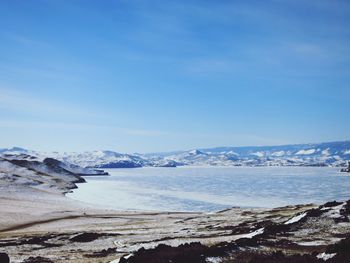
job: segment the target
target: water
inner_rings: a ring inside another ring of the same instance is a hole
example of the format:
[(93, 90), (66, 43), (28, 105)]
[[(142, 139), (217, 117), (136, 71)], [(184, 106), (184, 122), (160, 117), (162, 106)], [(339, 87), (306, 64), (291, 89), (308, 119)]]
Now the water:
[(155, 168), (111, 169), (107, 170), (112, 176), (100, 177), (86, 177), (87, 184), (79, 184), (79, 188), (67, 196), (101, 208), (111, 208), (121, 210), (196, 211), (215, 211), (235, 206), (248, 207), (274, 207), (295, 204), (315, 203), (319, 204), (332, 200), (345, 200), (350, 199), (350, 176), (338, 172), (339, 168), (299, 167), (234, 167), (226, 168), (208, 167), (204, 168), (186, 167), (178, 168)]

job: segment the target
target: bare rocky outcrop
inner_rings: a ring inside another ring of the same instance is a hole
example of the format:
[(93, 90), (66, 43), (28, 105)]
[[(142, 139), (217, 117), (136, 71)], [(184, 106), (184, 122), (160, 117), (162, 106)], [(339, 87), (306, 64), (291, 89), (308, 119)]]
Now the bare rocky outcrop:
[(10, 263), (10, 259), (7, 253), (0, 253), (0, 262), (3, 263)]

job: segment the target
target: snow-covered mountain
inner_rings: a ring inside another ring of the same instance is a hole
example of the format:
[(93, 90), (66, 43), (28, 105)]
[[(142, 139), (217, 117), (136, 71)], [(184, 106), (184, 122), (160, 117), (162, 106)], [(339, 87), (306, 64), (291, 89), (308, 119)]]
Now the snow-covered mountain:
[(10, 153), (10, 150), (3, 151), (0, 157), (0, 186), (8, 185), (8, 183), (22, 187), (24, 186), (36, 189), (40, 189), (46, 191), (64, 193), (68, 192), (72, 189), (77, 188), (76, 184), (85, 182), (85, 179), (81, 176), (98, 175), (108, 175), (105, 172), (87, 168), (83, 168), (76, 165), (70, 164), (51, 158), (44, 158), (44, 159), (24, 153), (18, 153), (23, 150), (14, 149), (13, 153)]
[(345, 166), (350, 159), (350, 141), (345, 141), (341, 142), (333, 142), (313, 144), (305, 144), (274, 146), (231, 147), (222, 147), (163, 153), (137, 154), (125, 154), (112, 151), (98, 151), (67, 153), (60, 153), (56, 152), (50, 153), (36, 152), (16, 147), (9, 149), (0, 149), (0, 154), (19, 154), (24, 153), (43, 158), (50, 157), (60, 160), (69, 165), (76, 165), (87, 168), (129, 168), (149, 166), (160, 167), (170, 167), (190, 165), (195, 166)]
[[(124, 154), (111, 151), (90, 151), (92, 152), (70, 153), (66, 153), (66, 152), (62, 154), (58, 153), (53, 153), (54, 157), (68, 163), (76, 164), (82, 167), (107, 168), (133, 168), (140, 167), (148, 165), (148, 160), (136, 155)], [(48, 155), (51, 153), (45, 153)]]
[(242, 147), (223, 147), (204, 149), (200, 149), (195, 152), (193, 151), (185, 153), (167, 156), (163, 158), (169, 158), (181, 162), (185, 165), (222, 165), (253, 166), (344, 166), (350, 159), (350, 141), (344, 141), (342, 142), (333, 142), (314, 144), (282, 145), (283, 146), (264, 146)]
[[(57, 173), (66, 173), (81, 176), (109, 175), (108, 173), (93, 167), (83, 167), (73, 163), (62, 160), (54, 159), (53, 156), (55, 154), (48, 154), (32, 151), (17, 147), (7, 149), (0, 149), (0, 158), (20, 165), (24, 165), (25, 167), (46, 173), (47, 172), (52, 173), (52, 170), (56, 170)], [(46, 171), (48, 166), (50, 171)]]

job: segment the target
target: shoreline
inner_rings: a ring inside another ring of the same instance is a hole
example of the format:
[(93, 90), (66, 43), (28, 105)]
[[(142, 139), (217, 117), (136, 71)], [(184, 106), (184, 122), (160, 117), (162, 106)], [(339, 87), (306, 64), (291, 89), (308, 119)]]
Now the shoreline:
[[(111, 176), (108, 178), (84, 177), (89, 184), (79, 186), (66, 196), (70, 198), (92, 205), (120, 211), (172, 211), (181, 212), (185, 211), (192, 212), (196, 211), (213, 212), (232, 207), (249, 208), (273, 208), (283, 206), (313, 203), (319, 205), (330, 200), (348, 200), (347, 188), (342, 183), (342, 175), (337, 172), (336, 168), (292, 168), (288, 167), (260, 168), (232, 168), (225, 167), (217, 171), (210, 167), (182, 167), (177, 170), (173, 168), (154, 168), (144, 167), (136, 171), (132, 168), (128, 169), (107, 169)], [(306, 189), (315, 189), (308, 195), (302, 191), (279, 182), (274, 184), (271, 180), (277, 175), (280, 181), (286, 178), (294, 184), (301, 186)], [(325, 179), (340, 185), (338, 191), (331, 191), (322, 186), (319, 191), (319, 181)], [(271, 181), (265, 187), (272, 190), (268, 192), (263, 185), (265, 178)], [(252, 183), (256, 182), (263, 187), (259, 187), (250, 186), (247, 182)], [(218, 181), (210, 178), (214, 171), (217, 175)], [(244, 185), (240, 188), (235, 185), (247, 184), (247, 191)], [(206, 187), (202, 185), (201, 180), (206, 180)], [(143, 182), (148, 186), (143, 188)], [(221, 186), (225, 190), (221, 193)], [(138, 199), (133, 199), (134, 195)]]
[[(121, 211), (88, 207), (83, 203), (70, 199), (63, 194), (66, 188), (58, 188), (61, 184), (43, 183), (36, 185), (2, 180), (0, 184), (0, 253), (8, 253), (12, 263), (93, 262), (133, 263), (138, 262), (189, 262), (193, 263), (222, 262), (246, 262), (255, 257), (274, 257), (276, 252), (284, 254), (277, 262), (287, 262), (283, 257), (293, 257), (304, 254), (310, 256), (310, 262), (317, 262), (317, 256), (327, 252), (329, 247), (350, 238), (350, 202), (330, 202), (320, 206), (309, 204), (270, 208), (246, 208), (234, 207), (214, 212)], [(338, 251), (338, 256), (334, 256), (333, 259), (343, 255)], [(179, 256), (182, 261), (175, 261)], [(22, 175), (28, 176), (21, 170)]]
[[(20, 197), (28, 196), (26, 200), (19, 198), (6, 199), (16, 211), (26, 203), (35, 203), (42, 208), (30, 221), (4, 228), (4, 218), (5, 209), (0, 221), (0, 244), (1, 252), (5, 252), (10, 255), (12, 262), (23, 262), (31, 257), (38, 258), (46, 258), (54, 262), (110, 262), (134, 253), (143, 247), (147, 251), (154, 251), (160, 244), (177, 248), (187, 243), (200, 242), (201, 246), (212, 247), (222, 243), (229, 244), (238, 240), (254, 238), (254, 233), (267, 221), (277, 224), (282, 224), (299, 214), (319, 208), (315, 205), (302, 205), (282, 207), (271, 209), (257, 208), (253, 209), (232, 208), (212, 213), (194, 212), (147, 212), (103, 210), (86, 208), (78, 202), (73, 202), (63, 195), (54, 194), (53, 199), (56, 206), (52, 206), (52, 199), (48, 199), (48, 193), (37, 191), (35, 188), (36, 196), (32, 200), (27, 193), (21, 193)], [(331, 243), (332, 238), (326, 237), (322, 245), (307, 245), (296, 250), (300, 253), (304, 250), (324, 248)], [(1, 198), (0, 205), (1, 209), (5, 208), (4, 203), (5, 199)], [(350, 231), (349, 225), (344, 232)], [(319, 240), (319, 235), (313, 238)], [(26, 211), (19, 211), (23, 215)], [(26, 261), (30, 262), (41, 262), (39, 261)], [(32, 207), (28, 213), (33, 211)], [(80, 241), (71, 241), (75, 239)]]

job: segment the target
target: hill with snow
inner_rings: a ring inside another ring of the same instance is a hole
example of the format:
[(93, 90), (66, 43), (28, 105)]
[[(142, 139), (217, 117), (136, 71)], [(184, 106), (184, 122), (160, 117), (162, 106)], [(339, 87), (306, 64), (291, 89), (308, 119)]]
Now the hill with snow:
[(341, 142), (332, 142), (312, 144), (304, 144), (273, 146), (230, 147), (222, 147), (201, 149), (164, 153), (138, 154), (132, 154), (120, 153), (112, 151), (99, 151), (77, 152), (70, 153), (66, 152), (62, 153), (54, 152), (48, 153), (32, 151), (17, 147), (9, 149), (0, 149), (0, 154), (28, 154), (42, 158), (47, 157), (51, 157), (62, 161), (67, 164), (87, 168), (130, 168), (150, 166), (155, 167), (196, 166), (345, 166), (350, 159), (350, 141), (343, 141)]

